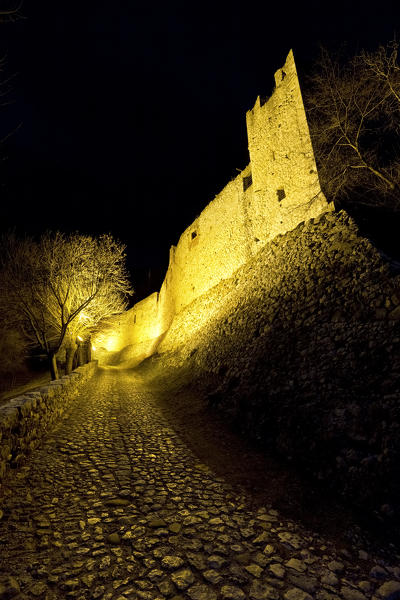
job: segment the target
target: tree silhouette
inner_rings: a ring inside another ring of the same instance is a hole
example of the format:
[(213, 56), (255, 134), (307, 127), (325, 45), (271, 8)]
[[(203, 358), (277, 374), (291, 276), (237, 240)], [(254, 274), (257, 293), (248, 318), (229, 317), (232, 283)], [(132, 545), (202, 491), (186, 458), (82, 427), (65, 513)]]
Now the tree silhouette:
[(398, 44), (393, 42), (370, 53), (364, 51), (342, 62), (339, 56), (333, 56), (322, 47), (320, 59), (308, 80), (304, 96), (310, 127), (310, 131), (319, 170), (320, 179), (324, 191), (331, 200), (349, 199), (370, 204), (389, 206), (396, 209), (400, 208), (399, 184), (400, 180), (400, 68), (398, 62)]
[(12, 234), (3, 236), (0, 249), (0, 283), (2, 290), (0, 302), (0, 314), (6, 317), (11, 327), (20, 331), (31, 344), (38, 345), (48, 357), (52, 379), (58, 378), (56, 356), (62, 345), (72, 353), (74, 349), (77, 336), (85, 337), (102, 319), (125, 310), (127, 302), (127, 297), (132, 291), (125, 265), (125, 246), (107, 234), (97, 238), (77, 233), (67, 235), (57, 232), (43, 234), (38, 241), (28, 237), (21, 239)]

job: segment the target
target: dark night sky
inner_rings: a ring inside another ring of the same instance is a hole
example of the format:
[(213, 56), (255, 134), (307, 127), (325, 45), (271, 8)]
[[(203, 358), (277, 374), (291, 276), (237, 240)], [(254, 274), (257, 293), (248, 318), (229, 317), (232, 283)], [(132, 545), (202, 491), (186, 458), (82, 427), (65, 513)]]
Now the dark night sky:
[[(252, 107), (258, 94), (269, 95), (273, 88), (273, 72), (281, 66), (291, 46), (300, 67), (306, 68), (317, 54), (319, 41), (328, 47), (346, 40), (353, 47), (375, 47), (400, 33), (400, 2), (296, 2), (290, 9), (290, 3), (246, 3), (225, 5), (185, 2), (88, 1), (79, 3), (26, 0), (22, 12), (25, 19), (0, 26), (0, 52), (7, 55), (3, 76), (15, 75), (8, 99), (13, 102), (0, 111), (0, 129), (3, 135), (21, 122), (20, 128), (10, 139), (1, 174), (1, 229), (16, 227), (19, 232), (36, 233), (46, 229), (97, 233), (110, 232), (128, 245), (129, 266), (139, 297), (158, 288), (167, 265), (169, 246), (177, 243), (180, 234), (233, 176), (248, 163), (245, 112)], [(150, 285), (145, 283), (145, 275), (152, 268)]]

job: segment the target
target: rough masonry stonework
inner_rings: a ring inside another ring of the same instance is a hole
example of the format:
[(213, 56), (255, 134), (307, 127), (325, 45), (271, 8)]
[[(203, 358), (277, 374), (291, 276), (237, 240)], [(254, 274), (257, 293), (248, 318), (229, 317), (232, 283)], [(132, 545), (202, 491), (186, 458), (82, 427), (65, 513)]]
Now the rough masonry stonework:
[(333, 211), (321, 193), (294, 61), (291, 52), (284, 66), (275, 74), (276, 88), (269, 101), (258, 100), (246, 117), (249, 136), (250, 164), (242, 174), (229, 183), (180, 238), (177, 247), (171, 249), (170, 264), (161, 290), (133, 307), (102, 341), (108, 350), (100, 359), (131, 368), (148, 356), (170, 369), (185, 369), (202, 384), (209, 382), (209, 401), (259, 443), (293, 461), (364, 510), (386, 521), (400, 516), (400, 484), (398, 474), (400, 455), (400, 292), (399, 265), (389, 259), (364, 236), (347, 213)]
[(133, 307), (129, 313), (117, 322), (114, 331), (96, 340), (96, 345), (112, 352), (117, 352), (128, 346), (124, 358), (129, 354), (140, 359), (151, 354), (177, 314), (224, 279), (228, 278), (260, 250), (271, 239), (296, 227), (299, 223), (332, 209), (321, 190), (296, 68), (292, 51), (290, 51), (284, 66), (275, 73), (275, 88), (269, 100), (258, 98), (252, 110), (247, 113), (247, 124), (250, 164), (218, 194), (181, 236), (176, 247), (170, 249), (169, 267), (159, 293), (153, 294)]
[(79, 367), (70, 374), (32, 391), (28, 392), (9, 401), (0, 407), (0, 489), (2, 480), (9, 469), (18, 467), (32, 450), (37, 447), (44, 434), (49, 431), (65, 412), (78, 392), (78, 388), (81, 383), (93, 375), (97, 368), (97, 360)]
[(197, 299), (176, 316), (152, 360), (155, 366), (159, 360), (170, 369), (183, 369), (202, 380), (209, 388), (209, 402), (237, 424), (244, 433), (272, 451), (301, 466), (354, 503), (385, 518), (400, 515), (400, 483), (398, 475), (400, 456), (400, 299), (399, 264), (389, 262), (360, 232), (355, 222), (343, 211), (326, 213), (267, 243), (256, 256), (237, 270), (229, 280), (225, 280)]

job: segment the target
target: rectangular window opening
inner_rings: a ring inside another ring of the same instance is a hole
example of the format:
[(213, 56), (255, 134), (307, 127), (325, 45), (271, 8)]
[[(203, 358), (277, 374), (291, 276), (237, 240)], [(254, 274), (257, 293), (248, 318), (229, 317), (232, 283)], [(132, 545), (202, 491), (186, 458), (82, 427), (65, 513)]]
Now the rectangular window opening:
[(243, 178), (243, 191), (246, 191), (252, 184), (252, 174), (249, 175), (244, 177)]
[(281, 188), (277, 190), (278, 201), (282, 201), (286, 196), (285, 191), (283, 188)]

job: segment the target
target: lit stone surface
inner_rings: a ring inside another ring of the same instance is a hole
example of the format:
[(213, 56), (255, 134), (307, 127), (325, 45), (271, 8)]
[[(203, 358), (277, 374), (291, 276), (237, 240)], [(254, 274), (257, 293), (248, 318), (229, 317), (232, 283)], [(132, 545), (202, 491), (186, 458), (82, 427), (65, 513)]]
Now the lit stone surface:
[(258, 97), (254, 107), (246, 115), (250, 164), (223, 188), (188, 228), (182, 234), (176, 246), (171, 246), (168, 270), (160, 291), (141, 301), (125, 314), (116, 319), (114, 332), (94, 338), (95, 346), (107, 351), (98, 353), (99, 358), (112, 364), (124, 362), (133, 365), (154, 352), (161, 335), (167, 330), (175, 316), (192, 302), (232, 275), (269, 241), (277, 236), (295, 228), (299, 223), (332, 209), (321, 192), (308, 126), (292, 50), (284, 65), (275, 75), (276, 87), (271, 97), (263, 104)]
[(222, 598), (225, 600), (245, 600), (245, 595), (242, 589), (232, 585), (224, 585), (221, 590)]
[(302, 572), (306, 571), (307, 568), (305, 564), (301, 561), (295, 558), (291, 558), (290, 560), (286, 562), (286, 566), (289, 568), (302, 573)]
[(193, 600), (217, 600), (217, 594), (209, 587), (203, 584), (196, 584), (189, 588), (187, 592), (189, 597)]
[(255, 580), (250, 587), (249, 596), (252, 600), (280, 600), (280, 596), (279, 591), (270, 585), (259, 581)]
[(400, 581), (388, 581), (381, 585), (377, 591), (377, 598), (384, 600), (398, 600), (400, 597)]
[(181, 557), (177, 556), (173, 556), (167, 555), (161, 561), (163, 566), (169, 569), (176, 569), (180, 567), (184, 564), (184, 560)]
[[(400, 299), (400, 277), (392, 274), (388, 264), (370, 242), (362, 236), (354, 221), (345, 212), (333, 213), (329, 212), (268, 243), (229, 279), (225, 280), (194, 301), (176, 316), (158, 348), (154, 366), (165, 359), (165, 367), (186, 370), (215, 382), (215, 390), (208, 395), (209, 404), (225, 411), (228, 419), (237, 419), (244, 433), (256, 441), (267, 438), (285, 458), (312, 469), (314, 476), (347, 496), (350, 501), (370, 506), (371, 497), (377, 497), (376, 511), (391, 514), (390, 502), (382, 506), (383, 484), (387, 489), (383, 495), (396, 501), (398, 450), (395, 431), (400, 425), (398, 416), (390, 430), (386, 426), (397, 414), (398, 382), (400, 378), (400, 322), (390, 320), (391, 310)], [(282, 544), (294, 550), (301, 550), (302, 540), (288, 532), (280, 537)], [(375, 432), (376, 446), (362, 445), (362, 439), (369, 440), (370, 430)], [(385, 312), (385, 319), (375, 320), (375, 311), (378, 304)], [(332, 443), (327, 448), (327, 439), (334, 440), (339, 452), (331, 457)], [(261, 530), (258, 538), (261, 549), (269, 544)], [(277, 521), (265, 521), (266, 534)], [(377, 371), (377, 361), (385, 367)], [(244, 531), (253, 540), (251, 530)], [(376, 420), (374, 411), (383, 417)]]
[(284, 599), (287, 600), (313, 600), (311, 596), (306, 592), (298, 588), (293, 588), (284, 593)]
[(187, 568), (185, 568), (177, 571), (172, 574), (171, 578), (176, 586), (181, 590), (185, 590), (191, 584), (196, 580), (191, 570)]
[(271, 565), (270, 563), (269, 569), (273, 575), (279, 578), (283, 578), (285, 573), (285, 569), (284, 568), (281, 564), (277, 563), (272, 563)]
[[(77, 400), (59, 424), (33, 453), (22, 470), (15, 469), (5, 483), (0, 524), (0, 537), (3, 541), (0, 571), (0, 599), (11, 597), (60, 599), (67, 598), (94, 598), (114, 600), (136, 598), (155, 600), (162, 597), (201, 600), (317, 600), (365, 600), (394, 598), (400, 587), (400, 573), (396, 564), (378, 562), (371, 551), (367, 562), (358, 558), (359, 547), (345, 559), (330, 541), (305, 529), (267, 506), (261, 514), (251, 495), (219, 478), (209, 468), (206, 473), (198, 468), (198, 459), (188, 448), (162, 412), (156, 396), (133, 373), (101, 369), (81, 387)], [(306, 575), (288, 566), (299, 566), (308, 560)], [(257, 540), (263, 532), (267, 534), (266, 552)], [(174, 534), (169, 526), (186, 521)], [(283, 545), (282, 540), (297, 542), (298, 548)], [(218, 524), (210, 528), (209, 519), (219, 519)]]
[(275, 73), (275, 91), (265, 104), (259, 97), (254, 108), (247, 113), (247, 129), (254, 190), (250, 210), (252, 220), (254, 236), (263, 241), (267, 241), (296, 227), (298, 223), (317, 216), (327, 209), (327, 203), (320, 190), (319, 180), (300, 89), (293, 53), (290, 52), (284, 66)]

